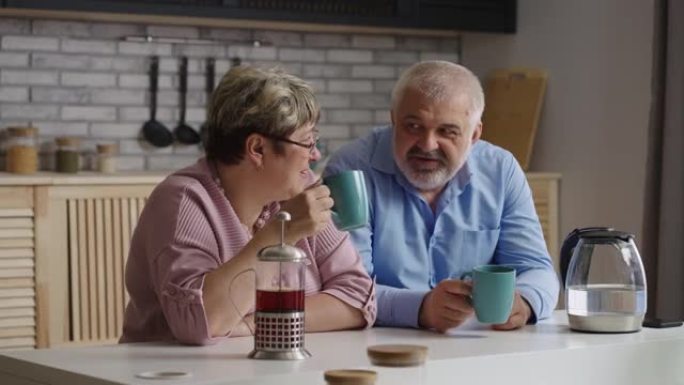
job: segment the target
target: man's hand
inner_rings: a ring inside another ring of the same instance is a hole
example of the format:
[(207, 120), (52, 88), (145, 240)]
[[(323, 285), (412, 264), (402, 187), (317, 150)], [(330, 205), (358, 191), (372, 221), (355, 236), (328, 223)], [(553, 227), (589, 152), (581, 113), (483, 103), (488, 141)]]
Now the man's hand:
[(527, 303), (521, 296), (517, 291), (515, 294), (513, 306), (509, 317), (506, 323), (502, 324), (494, 325), (491, 327), (496, 330), (511, 330), (520, 328), (526, 325), (528, 320), (532, 313), (532, 311)]
[(422, 328), (434, 329), (440, 332), (444, 332), (451, 328), (458, 326), (473, 314), (474, 310), (470, 302), (469, 297), (471, 294), (471, 283), (458, 280), (444, 280), (426, 295), (421, 306), (419, 317), (419, 323)]

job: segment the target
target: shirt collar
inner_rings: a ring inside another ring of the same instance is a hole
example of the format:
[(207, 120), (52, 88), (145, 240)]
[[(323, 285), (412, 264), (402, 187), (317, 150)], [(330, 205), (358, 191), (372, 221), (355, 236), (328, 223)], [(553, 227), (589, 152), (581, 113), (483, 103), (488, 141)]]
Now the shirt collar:
[(393, 151), (393, 130), (392, 126), (388, 126), (378, 131), (377, 136), (377, 143), (372, 154), (370, 163), (373, 168), (388, 174), (401, 174), (395, 163)]

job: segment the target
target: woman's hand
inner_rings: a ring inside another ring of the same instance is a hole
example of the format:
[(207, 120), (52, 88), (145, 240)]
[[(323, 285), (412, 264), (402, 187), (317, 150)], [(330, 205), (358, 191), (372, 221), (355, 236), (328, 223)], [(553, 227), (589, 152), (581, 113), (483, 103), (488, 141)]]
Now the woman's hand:
[(290, 200), (281, 203), (281, 210), (286, 211), (291, 214), (291, 220), (286, 226), (286, 239), (293, 244), (302, 239), (313, 235), (324, 229), (329, 224), (331, 217), (331, 212), (334, 202), (330, 195), (330, 190), (326, 185), (316, 184), (311, 186)]

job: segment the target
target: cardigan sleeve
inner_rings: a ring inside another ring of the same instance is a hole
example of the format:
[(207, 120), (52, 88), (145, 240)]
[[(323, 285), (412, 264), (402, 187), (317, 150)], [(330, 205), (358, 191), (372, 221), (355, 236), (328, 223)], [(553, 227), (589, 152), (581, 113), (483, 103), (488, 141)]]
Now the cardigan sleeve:
[[(172, 233), (167, 235), (157, 234), (151, 241), (158, 242), (165, 238), (169, 241), (151, 261), (150, 278), (168, 325), (174, 337), (180, 342), (190, 344), (203, 345), (213, 343), (221, 338), (211, 338), (203, 300), (203, 287), (205, 275), (220, 266), (217, 243), (210, 225), (201, 208), (201, 204), (193, 198), (191, 194), (183, 194), (178, 209)], [(162, 231), (166, 226), (160, 225), (157, 231)]]
[(322, 287), (321, 292), (334, 296), (343, 302), (361, 311), (366, 321), (366, 327), (372, 327), (375, 321), (377, 310), (375, 292), (375, 284), (364, 268), (360, 257), (350, 240), (348, 232), (339, 232), (332, 223), (321, 232), (314, 237), (315, 251), (314, 257), (318, 266)]

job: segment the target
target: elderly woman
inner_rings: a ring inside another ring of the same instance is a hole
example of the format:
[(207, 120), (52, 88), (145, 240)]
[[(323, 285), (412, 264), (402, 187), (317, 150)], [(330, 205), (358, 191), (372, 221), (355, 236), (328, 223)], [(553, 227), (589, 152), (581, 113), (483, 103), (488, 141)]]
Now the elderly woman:
[(300, 79), (282, 72), (237, 66), (226, 74), (213, 94), (208, 110), (209, 122), (205, 146), (207, 155), (194, 165), (176, 172), (159, 184), (152, 193), (140, 218), (133, 237), (126, 269), (126, 285), (131, 297), (125, 313), (122, 342), (172, 340), (190, 344), (208, 344), (225, 337), (249, 334), (252, 322), (255, 287), (253, 274), (241, 274), (255, 267), (257, 252), (264, 247), (280, 243), (280, 225), (274, 214), (283, 209), (293, 216), (286, 228), (286, 242), (302, 249), (310, 260), (306, 273), (306, 330), (311, 332), (370, 327), (376, 316), (374, 284), (365, 271), (347, 233), (338, 231), (331, 222), (330, 208), (334, 205), (328, 188), (315, 182), (308, 163), (321, 157), (316, 147), (319, 109), (311, 88)]

